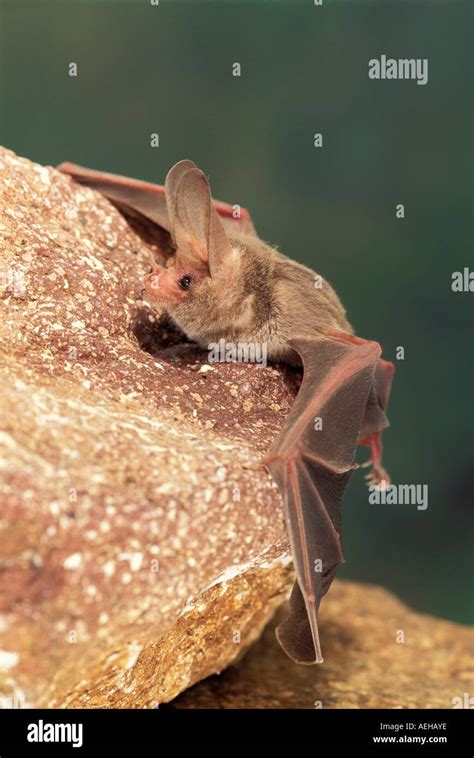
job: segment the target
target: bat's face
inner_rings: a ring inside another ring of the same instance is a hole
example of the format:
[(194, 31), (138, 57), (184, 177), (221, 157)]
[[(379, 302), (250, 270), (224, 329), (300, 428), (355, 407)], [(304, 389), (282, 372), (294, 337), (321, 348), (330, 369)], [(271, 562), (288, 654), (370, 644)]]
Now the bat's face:
[(174, 256), (165, 267), (161, 267), (146, 275), (144, 280), (145, 288), (144, 297), (151, 305), (160, 306), (171, 312), (179, 305), (193, 298), (205, 278), (209, 278), (209, 270), (204, 266), (200, 266)]
[(231, 237), (221, 221), (213, 204), (209, 183), (205, 175), (189, 159), (178, 163), (168, 173), (165, 184), (166, 201), (171, 237), (175, 251), (164, 268), (158, 268), (145, 278), (145, 299), (153, 306), (164, 308), (175, 322), (189, 337), (203, 346), (222, 337), (230, 339), (245, 336), (249, 340), (259, 332), (258, 324), (266, 318), (266, 306), (272, 301), (265, 285), (271, 258), (268, 251), (260, 254), (266, 263), (259, 263), (259, 247), (267, 247), (254, 236), (249, 238), (250, 248), (245, 239)]
[(234, 247), (231, 254), (222, 264), (218, 271), (211, 276), (208, 267), (201, 261), (177, 254), (170, 261), (165, 268), (156, 269), (145, 277), (145, 286), (144, 299), (152, 306), (161, 306), (188, 336), (199, 343), (206, 344), (210, 340), (252, 333), (255, 329), (255, 308), (256, 296), (253, 266), (247, 267), (241, 263), (242, 251)]

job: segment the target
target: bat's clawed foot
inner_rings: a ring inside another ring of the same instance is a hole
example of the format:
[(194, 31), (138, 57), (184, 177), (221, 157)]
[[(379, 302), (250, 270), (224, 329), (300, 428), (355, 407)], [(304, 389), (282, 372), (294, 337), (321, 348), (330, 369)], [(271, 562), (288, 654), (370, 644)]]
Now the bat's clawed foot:
[(372, 468), (365, 476), (366, 481), (368, 486), (372, 486), (384, 491), (390, 484), (390, 477), (386, 470), (382, 467), (380, 463), (376, 463), (371, 459), (360, 465), (364, 468), (371, 466)]
[(381, 432), (375, 432), (367, 439), (361, 443), (370, 446), (371, 456), (365, 463), (361, 464), (361, 468), (371, 467), (371, 469), (365, 477), (367, 484), (380, 490), (385, 490), (391, 483), (390, 477), (381, 464), (382, 455)]

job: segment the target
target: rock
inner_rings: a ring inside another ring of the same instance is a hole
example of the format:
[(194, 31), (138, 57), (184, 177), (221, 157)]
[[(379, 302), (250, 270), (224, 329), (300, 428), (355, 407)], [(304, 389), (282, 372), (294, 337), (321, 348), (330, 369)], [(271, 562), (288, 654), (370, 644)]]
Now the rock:
[(207, 365), (207, 357), (150, 311), (140, 299), (143, 276), (168, 241), (134, 222), (133, 228), (107, 200), (51, 168), (39, 166), (4, 149), (0, 153), (1, 186), (0, 329), (0, 489), (1, 501), (0, 698), (42, 707), (151, 707), (170, 700), (198, 680), (224, 669), (255, 641), (292, 586), (292, 570), (279, 493), (259, 460), (283, 422), (295, 393), (298, 375), (286, 369), (232, 364)]
[(239, 664), (232, 666), (219, 676), (213, 676), (189, 689), (166, 707), (177, 708), (276, 708), (287, 709), (304, 708), (450, 708), (464, 700), (464, 693), (473, 693), (473, 629), (414, 612), (388, 592), (373, 586), (335, 581), (324, 603), (324, 611), (321, 615), (321, 630), (325, 660), (320, 666), (295, 666), (282, 652), (275, 641), (274, 627), (282, 615), (282, 610)]

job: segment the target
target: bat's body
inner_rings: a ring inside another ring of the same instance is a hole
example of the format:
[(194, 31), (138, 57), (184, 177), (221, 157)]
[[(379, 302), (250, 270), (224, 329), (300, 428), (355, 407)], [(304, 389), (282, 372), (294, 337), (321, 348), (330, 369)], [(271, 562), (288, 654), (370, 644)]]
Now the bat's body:
[[(315, 287), (315, 275), (311, 270), (287, 258), (257, 239), (235, 234), (229, 238), (231, 245), (230, 266), (239, 271), (239, 276), (231, 276), (231, 271), (222, 274), (222, 286), (218, 288), (212, 286), (202, 288), (199, 296), (200, 308), (196, 310), (194, 305), (190, 308), (186, 300), (175, 305), (169, 312), (172, 317), (188, 336), (204, 348), (221, 338), (230, 341), (266, 343), (268, 357), (277, 360), (300, 363), (296, 353), (290, 342), (291, 338), (297, 336), (311, 339), (329, 327), (333, 330), (353, 332), (346, 319), (344, 310), (336, 294), (326, 281), (319, 292)], [(207, 318), (210, 311), (213, 315), (212, 322)]]
[(264, 459), (280, 489), (285, 504), (286, 518), (297, 578), (290, 601), (290, 614), (276, 632), (283, 649), (296, 661), (304, 663), (322, 662), (317, 620), (320, 599), (327, 592), (342, 558), (340, 511), (342, 495), (354, 468), (357, 443), (371, 447), (372, 481), (380, 484), (389, 480), (381, 465), (381, 432), (388, 424), (385, 415), (394, 366), (380, 359), (380, 345), (354, 336), (341, 302), (331, 286), (306, 267), (287, 258), (258, 238), (247, 210), (234, 219), (232, 206), (212, 200), (207, 179), (191, 161), (181, 161), (170, 170), (164, 188), (67, 164), (59, 167), (76, 179), (100, 190), (119, 206), (142, 215), (170, 233), (174, 253), (145, 278), (146, 299), (163, 307), (189, 338), (205, 348), (222, 338), (229, 341), (265, 344), (269, 358), (304, 366), (304, 380), (286, 423)]

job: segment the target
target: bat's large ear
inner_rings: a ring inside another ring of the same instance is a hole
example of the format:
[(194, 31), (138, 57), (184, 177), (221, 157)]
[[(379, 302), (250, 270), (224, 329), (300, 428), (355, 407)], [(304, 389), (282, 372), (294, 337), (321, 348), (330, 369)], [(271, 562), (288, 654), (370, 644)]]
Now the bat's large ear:
[(210, 187), (205, 174), (189, 161), (181, 161), (172, 168), (166, 177), (165, 188), (167, 207), (171, 223), (171, 232), (179, 254), (196, 262), (196, 259), (208, 266), (211, 276), (216, 274), (224, 260), (231, 253), (231, 244), (212, 202)]
[(197, 167), (195, 163), (187, 158), (176, 163), (169, 171), (165, 180), (165, 192), (168, 214), (170, 221), (172, 230), (175, 225), (176, 220), (175, 209), (176, 203), (171, 200), (176, 197), (176, 191), (180, 180), (185, 172), (189, 170)]

